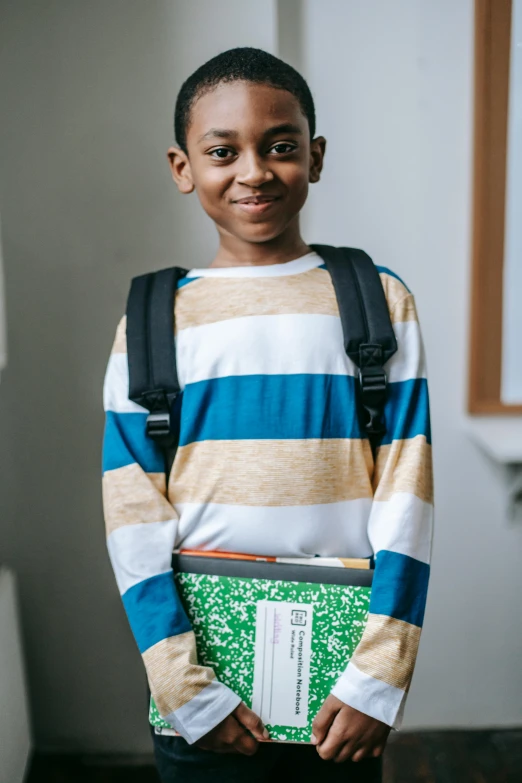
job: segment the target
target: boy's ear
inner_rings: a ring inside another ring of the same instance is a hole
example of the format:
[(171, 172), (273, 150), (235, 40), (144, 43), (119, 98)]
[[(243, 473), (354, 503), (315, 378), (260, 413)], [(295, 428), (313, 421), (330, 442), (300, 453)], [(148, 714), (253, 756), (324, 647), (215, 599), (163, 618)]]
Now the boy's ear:
[(172, 146), (167, 150), (167, 156), (173, 179), (181, 193), (188, 194), (194, 190), (195, 186), (193, 182), (190, 163), (187, 155), (180, 148)]
[(326, 140), (323, 136), (319, 136), (311, 141), (310, 148), (310, 159), (309, 182), (313, 183), (319, 181), (320, 177), (320, 173), (322, 170), (326, 145)]

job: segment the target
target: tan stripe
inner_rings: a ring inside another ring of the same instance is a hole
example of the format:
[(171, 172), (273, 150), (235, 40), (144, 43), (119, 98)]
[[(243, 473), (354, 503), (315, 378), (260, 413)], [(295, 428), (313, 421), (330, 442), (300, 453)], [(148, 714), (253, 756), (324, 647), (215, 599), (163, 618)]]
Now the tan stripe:
[(118, 325), (112, 349), (112, 353), (127, 353), (126, 332), (126, 316), (123, 316)]
[(419, 627), (387, 616), (370, 614), (363, 636), (353, 656), (352, 661), (359, 670), (366, 674), (402, 690), (408, 691), (414, 669), (421, 631)]
[(136, 463), (105, 472), (102, 483), (104, 512), (107, 536), (116, 529), (126, 525), (154, 522), (162, 522), (177, 518), (177, 514), (165, 496), (165, 475), (161, 473), (145, 473)]
[[(264, 315), (289, 313), (339, 315), (337, 302), (329, 273), (325, 270), (316, 268), (302, 274), (279, 278), (200, 278), (179, 289), (176, 296), (176, 330), (223, 320), (251, 315)], [(401, 282), (382, 272), (380, 275), (390, 311), (402, 300), (401, 305), (392, 315), (392, 322), (418, 320), (413, 298)], [(126, 316), (123, 316), (118, 325), (111, 353), (127, 353)]]
[(197, 658), (194, 632), (190, 631), (161, 641), (143, 653), (143, 657), (152, 694), (161, 716), (166, 716), (180, 708), (197, 695), (212, 682), (215, 676), (211, 668), (197, 665)]
[(400, 301), (391, 313), (391, 319), (392, 323), (396, 323), (410, 321), (418, 321), (418, 317), (415, 302), (412, 296), (408, 295), (407, 297)]
[(411, 295), (405, 285), (394, 277), (385, 273), (381, 272), (380, 277), (387, 301), (389, 310), (392, 311), (398, 304), (402, 300)]
[(378, 501), (388, 500), (395, 492), (407, 492), (415, 495), (426, 503), (433, 503), (434, 490), (433, 485), (432, 448), (424, 435), (419, 435), (414, 438), (405, 440), (396, 440), (391, 444), (380, 447), (377, 452), (376, 465), (372, 481), (375, 492), (374, 499)]
[(303, 441), (289, 440), (225, 440), (196, 442), (180, 448), (177, 452), (169, 484), (169, 494), (172, 502), (215, 503), (259, 506), (309, 505), (372, 497), (368, 465), (372, 458), (365, 453), (369, 447), (367, 441), (340, 439), (308, 439)]
[(283, 277), (223, 278), (201, 278), (179, 289), (176, 296), (176, 329), (181, 330), (186, 328), (241, 317), (252, 316), (288, 314), (312, 314), (339, 315), (336, 298), (329, 273), (325, 270), (315, 268), (307, 272)]

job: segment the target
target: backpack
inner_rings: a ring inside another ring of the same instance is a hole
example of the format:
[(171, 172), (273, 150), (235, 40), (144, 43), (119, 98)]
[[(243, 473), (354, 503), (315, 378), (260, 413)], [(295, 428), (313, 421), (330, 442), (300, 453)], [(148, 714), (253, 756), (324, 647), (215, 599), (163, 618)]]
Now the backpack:
[[(133, 278), (127, 302), (127, 343), (129, 378), (129, 399), (148, 410), (146, 434), (164, 450), (167, 480), (175, 456), (180, 428), (174, 424), (180, 411), (180, 390), (177, 373), (174, 333), (174, 299), (178, 283), (189, 271), (176, 266)], [(387, 380), (384, 365), (397, 350), (397, 344), (378, 270), (371, 259), (363, 250), (315, 244), (310, 246), (323, 260), (332, 280), (338, 304), (346, 353), (359, 369), (357, 403), (363, 429), (368, 435), (373, 452), (385, 433), (384, 409), (387, 397)]]

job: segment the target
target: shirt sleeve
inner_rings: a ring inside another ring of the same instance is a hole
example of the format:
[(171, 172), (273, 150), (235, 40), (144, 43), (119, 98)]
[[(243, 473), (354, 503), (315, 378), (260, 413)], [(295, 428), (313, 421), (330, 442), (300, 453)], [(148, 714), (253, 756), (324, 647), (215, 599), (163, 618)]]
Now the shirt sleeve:
[(336, 697), (353, 707), (397, 729), (401, 726), (404, 707), (412, 677), (423, 623), (429, 577), (433, 521), (433, 485), (429, 402), (424, 348), (413, 295), (407, 293), (389, 310), (398, 344), (398, 351), (386, 366), (389, 384), (389, 393), (385, 410), (387, 431), (376, 450), (373, 478), (373, 499), (368, 526), (368, 534), (375, 558), (375, 569), (370, 602), (368, 623), (354, 655), (332, 691)]
[(190, 743), (195, 742), (231, 713), (240, 702), (239, 696), (217, 680), (211, 668), (198, 665), (194, 633), (176, 590), (171, 563), (178, 520), (176, 512), (167, 497), (163, 452), (145, 433), (147, 411), (128, 399), (129, 383), (124, 317), (118, 327), (104, 382), (105, 428), (103, 446), (103, 500), (108, 552), (130, 626), (144, 663), (151, 691), (161, 716)]

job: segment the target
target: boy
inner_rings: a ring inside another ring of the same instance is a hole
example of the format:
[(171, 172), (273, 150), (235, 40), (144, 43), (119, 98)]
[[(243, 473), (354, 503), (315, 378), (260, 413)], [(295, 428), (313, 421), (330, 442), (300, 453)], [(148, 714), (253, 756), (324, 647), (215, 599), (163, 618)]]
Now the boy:
[[(380, 759), (391, 727), (399, 728), (419, 642), (429, 575), (433, 501), (429, 409), (423, 345), (412, 294), (392, 271), (379, 269), (399, 349), (386, 366), (390, 386), (386, 411), (387, 433), (373, 455), (367, 436), (360, 433), (353, 391), (354, 367), (346, 356), (335, 293), (322, 260), (300, 237), (299, 218), (310, 184), (319, 180), (327, 141), (316, 136), (313, 100), (305, 81), (292, 67), (260, 49), (238, 48), (219, 54), (197, 70), (182, 86), (174, 109), (177, 146), (167, 151), (173, 178), (181, 194), (195, 191), (219, 233), (219, 248), (208, 268), (191, 270), (178, 287), (175, 299), (177, 363), (183, 397), (180, 441), (167, 488), (161, 451), (145, 434), (146, 411), (129, 401), (124, 318), (119, 325), (105, 381), (104, 504), (110, 556), (129, 621), (144, 661), (150, 688), (160, 712), (182, 737), (152, 736), (162, 781), (254, 781), (298, 773), (300, 779), (380, 781)], [(193, 633), (175, 590), (170, 560), (174, 547), (282, 556), (377, 557), (368, 623), (355, 654), (315, 718), (312, 746), (270, 744), (261, 721), (208, 667), (198, 666)]]

